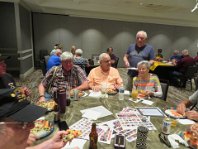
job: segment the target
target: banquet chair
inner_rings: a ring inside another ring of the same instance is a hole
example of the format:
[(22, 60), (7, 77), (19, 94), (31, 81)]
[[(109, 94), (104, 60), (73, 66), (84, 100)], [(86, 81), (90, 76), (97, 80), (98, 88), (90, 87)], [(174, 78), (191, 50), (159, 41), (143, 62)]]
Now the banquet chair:
[(168, 90), (169, 86), (169, 83), (168, 82), (164, 83), (166, 82), (160, 82), (162, 90), (163, 95), (162, 95), (161, 99), (165, 101), (166, 101), (167, 97)]
[(119, 61), (119, 57), (116, 57), (115, 63), (112, 65), (112, 67), (117, 68), (118, 63)]
[(197, 66), (195, 65), (191, 66), (189, 66), (186, 71), (184, 75), (185, 79), (186, 79), (186, 83), (190, 83), (191, 89), (192, 91), (192, 79), (195, 79), (195, 75), (197, 72)]

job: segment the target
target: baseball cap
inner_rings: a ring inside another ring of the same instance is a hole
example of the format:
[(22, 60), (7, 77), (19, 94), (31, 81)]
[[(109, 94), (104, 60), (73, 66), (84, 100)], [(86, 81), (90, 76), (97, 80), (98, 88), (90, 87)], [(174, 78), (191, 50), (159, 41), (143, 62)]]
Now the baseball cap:
[(47, 113), (47, 109), (46, 109), (30, 103), (27, 99), (20, 101), (17, 98), (17, 96), (13, 96), (13, 93), (14, 89), (0, 89), (0, 120), (4, 118), (10, 118), (13, 120), (20, 122), (32, 122)]

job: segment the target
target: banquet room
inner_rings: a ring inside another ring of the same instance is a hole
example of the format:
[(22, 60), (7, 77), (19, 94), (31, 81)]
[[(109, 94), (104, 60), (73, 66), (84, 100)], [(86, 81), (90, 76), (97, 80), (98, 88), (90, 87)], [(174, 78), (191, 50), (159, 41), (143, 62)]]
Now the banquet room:
[[(5, 97), (1, 93), (10, 88), (13, 92), (9, 94), (14, 98), (20, 98), (16, 101), (19, 105), (22, 100), (28, 100), (31, 104), (45, 108), (48, 112), (43, 116), (33, 121), (34, 127), (29, 130), (30, 135), (26, 139), (28, 148), (48, 148), (46, 144), (53, 140), (63, 130), (64, 134), (60, 136), (63, 142), (59, 148), (68, 149), (85, 149), (91, 146), (91, 140), (90, 135), (92, 124), (96, 122), (97, 136), (97, 149), (129, 148), (146, 148), (150, 149), (157, 148), (198, 148), (198, 134), (197, 119), (187, 115), (189, 111), (198, 115), (197, 102), (192, 101), (198, 94), (198, 63), (197, 59), (198, 47), (198, 0), (102, 0), (98, 1), (94, 0), (60, 0), (56, 1), (50, 0), (0, 0), (0, 7), (0, 91), (0, 139), (5, 137), (1, 126), (11, 124), (10, 119), (1, 119), (3, 106), (5, 101), (1, 102)], [(133, 78), (128, 72), (135, 71), (138, 78), (140, 71), (138, 65), (139, 60), (133, 65), (133, 58), (149, 61), (148, 74), (156, 75), (158, 86), (162, 93), (161, 97), (146, 95), (145, 90), (138, 90), (137, 96), (134, 95)], [(113, 77), (108, 73), (103, 72), (100, 79), (107, 75), (107, 82), (102, 82), (100, 87), (95, 90), (89, 86), (90, 76), (98, 68), (102, 68), (102, 53), (109, 55), (111, 60), (106, 61), (116, 73), (122, 79), (121, 86), (116, 86), (112, 89), (108, 83)], [(48, 91), (55, 77), (61, 74), (55, 69), (59, 67), (63, 70), (71, 67), (63, 61), (68, 61), (67, 55), (62, 56), (64, 52), (72, 54), (69, 61), (72, 66), (68, 73), (63, 72), (59, 79), (71, 75), (73, 79), (68, 79), (61, 84), (62, 88), (54, 91), (52, 95)], [(87, 82), (87, 89), (68, 86), (73, 81), (82, 79), (83, 72), (83, 81)], [(45, 81), (50, 84), (43, 93), (38, 87), (47, 77), (51, 79)], [(58, 59), (58, 63), (54, 63), (54, 67), (47, 71), (48, 59)], [(80, 63), (74, 68), (80, 70), (75, 77), (73, 74), (73, 59)], [(178, 113), (178, 107), (181, 103), (186, 107), (185, 114)], [(147, 132), (144, 139), (139, 135), (141, 126), (145, 128)], [(150, 54), (141, 52), (147, 45), (151, 50)], [(138, 40), (144, 42), (143, 47), (138, 47)], [(59, 56), (54, 54), (57, 49), (62, 52)], [(59, 111), (64, 101), (64, 112)], [(144, 33), (144, 37), (139, 37), (138, 32)], [(80, 51), (80, 56), (76, 55), (75, 51)], [(45, 97), (45, 101), (39, 101), (41, 97)], [(135, 53), (130, 51), (134, 45)], [(124, 138), (119, 143), (120, 135)], [(110, 54), (107, 52), (110, 47)], [(166, 122), (170, 126), (165, 126)], [(13, 122), (17, 124), (22, 122)]]

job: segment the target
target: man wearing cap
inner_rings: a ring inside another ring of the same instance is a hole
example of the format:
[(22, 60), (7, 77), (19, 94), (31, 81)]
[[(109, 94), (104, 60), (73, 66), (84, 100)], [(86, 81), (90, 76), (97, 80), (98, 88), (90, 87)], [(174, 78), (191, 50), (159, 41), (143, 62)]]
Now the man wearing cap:
[(34, 127), (34, 123), (33, 122), (40, 117), (46, 114), (47, 110), (44, 108), (31, 104), (29, 101), (25, 100), (19, 102), (16, 95), (15, 97), (12, 89), (0, 89), (0, 141), (0, 148), (3, 149), (15, 149), (13, 148), (23, 149), (27, 148), (32, 149), (40, 149), (44, 148), (51, 149), (57, 149), (62, 148), (65, 144), (62, 139), (62, 137), (65, 133), (65, 131), (60, 131), (56, 133), (54, 137), (36, 146), (32, 147), (28, 147), (27, 141), (28, 137), (30, 134), (30, 130)]

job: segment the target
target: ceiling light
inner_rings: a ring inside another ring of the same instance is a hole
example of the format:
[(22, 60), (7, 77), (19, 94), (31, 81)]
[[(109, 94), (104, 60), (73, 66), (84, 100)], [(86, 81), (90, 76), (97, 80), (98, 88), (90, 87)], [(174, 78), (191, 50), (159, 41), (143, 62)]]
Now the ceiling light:
[(196, 0), (196, 3), (194, 7), (191, 11), (192, 12), (194, 12), (198, 7), (198, 0)]

